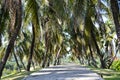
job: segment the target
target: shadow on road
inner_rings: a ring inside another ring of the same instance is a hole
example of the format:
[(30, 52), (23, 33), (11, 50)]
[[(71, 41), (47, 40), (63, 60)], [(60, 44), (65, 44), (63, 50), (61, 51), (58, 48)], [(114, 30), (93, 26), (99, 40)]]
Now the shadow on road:
[(37, 72), (32, 74), (23, 80), (103, 80), (99, 75), (82, 66), (76, 65), (59, 65), (61, 66), (56, 66), (43, 69)]

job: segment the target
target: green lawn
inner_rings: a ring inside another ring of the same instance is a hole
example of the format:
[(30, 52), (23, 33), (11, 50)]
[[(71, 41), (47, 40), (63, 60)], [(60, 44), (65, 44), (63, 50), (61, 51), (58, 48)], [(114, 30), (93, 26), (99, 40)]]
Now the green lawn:
[(91, 70), (97, 73), (103, 77), (104, 79), (105, 80), (120, 80), (120, 70), (119, 72), (117, 71), (112, 70), (108, 69), (104, 69), (94, 68), (90, 68)]
[(31, 70), (30, 72), (24, 71), (15, 73), (5, 76), (2, 77), (2, 80), (20, 80), (32, 73), (40, 70), (40, 68), (36, 68), (35, 70)]

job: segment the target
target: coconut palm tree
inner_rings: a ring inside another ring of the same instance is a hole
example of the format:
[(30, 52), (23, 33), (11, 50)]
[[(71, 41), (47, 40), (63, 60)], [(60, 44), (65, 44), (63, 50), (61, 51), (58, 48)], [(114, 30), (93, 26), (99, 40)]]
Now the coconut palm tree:
[(32, 62), (32, 59), (34, 48), (35, 43), (34, 45), (35, 41), (35, 31), (34, 24), (32, 24), (32, 30), (33, 36), (31, 46), (30, 50), (30, 54), (27, 66), (27, 71), (30, 71), (30, 66)]
[[(72, 52), (73, 57), (75, 57), (81, 62), (87, 62), (87, 64), (97, 66), (96, 62), (98, 58), (100, 61), (102, 69), (103, 68), (107, 68), (108, 64), (109, 58), (113, 58), (108, 55), (109, 52), (111, 56), (112, 50), (108, 49), (108, 47), (112, 47), (111, 43), (114, 35), (112, 35), (114, 31), (114, 29), (109, 26), (107, 22), (104, 22), (103, 16), (107, 17), (107, 19), (110, 19), (111, 15), (108, 6), (105, 5), (103, 1), (99, 0), (25, 0), (25, 4), (22, 6), (25, 13), (24, 17), (23, 15), (24, 22), (23, 26), (25, 26), (26, 27), (22, 28), (22, 33), (18, 35), (20, 36), (17, 38), (21, 39), (16, 41), (15, 49), (15, 53), (19, 58), (25, 69), (25, 66), (23, 62), (23, 58), (26, 57), (28, 61), (27, 70), (28, 71), (30, 71), (30, 67), (32, 62), (36, 63), (40, 65), (42, 64), (42, 68), (48, 66), (54, 61), (55, 64), (59, 63), (60, 59), (64, 56), (71, 52)], [(0, 47), (1, 45), (1, 36), (6, 34), (3, 33), (8, 30), (9, 36), (9, 40), (10, 38), (9, 44), (4, 55), (3, 59), (1, 63), (0, 70), (2, 71), (9, 55), (13, 46), (19, 31), (21, 24), (21, 17), (23, 13), (22, 12), (20, 8), (21, 4), (20, 0), (15, 1), (15, 4), (13, 5), (14, 0), (5, 0), (5, 2), (2, 8), (1, 9), (2, 13), (0, 15)], [(119, 39), (119, 22), (118, 18), (119, 14), (118, 10), (117, 0), (115, 2), (111, 0), (110, 2), (114, 20), (116, 27), (117, 35)], [(10, 23), (5, 27), (2, 26), (8, 21)], [(6, 50), (2, 47), (0, 53), (1, 53)], [(70, 47), (70, 51), (67, 52), (66, 48)], [(5, 18), (6, 17), (4, 16), (8, 14), (7, 12), (9, 12), (9, 16)], [(112, 25), (112, 21), (107, 21), (111, 23)], [(29, 50), (29, 48), (31, 44), (31, 48)], [(110, 50), (111, 52), (108, 51)]]
[(32, 62), (32, 58), (34, 51), (35, 40), (38, 44), (39, 40), (39, 36), (40, 34), (39, 31), (40, 33), (39, 19), (38, 9), (39, 10), (38, 8), (39, 6), (36, 0), (26, 0), (25, 11), (25, 24), (31, 23), (32, 21), (32, 28), (33, 36), (31, 46), (29, 57), (27, 67), (27, 71), (30, 71), (30, 67)]
[[(14, 12), (17, 13), (13, 16), (10, 16), (15, 19), (15, 23), (11, 23), (10, 27), (11, 25), (11, 29), (12, 27), (16, 27), (12, 32), (11, 38), (8, 45), (4, 56), (3, 57), (2, 61), (0, 63), (0, 78), (2, 76), (2, 72), (4, 68), (8, 58), (14, 46), (14, 43), (19, 33), (21, 27), (22, 19), (22, 5), (21, 0), (16, 0), (14, 6), (13, 4), (13, 0), (10, 1), (12, 2), (10, 2), (7, 0), (4, 1), (6, 2), (5, 5), (6, 3), (5, 7), (8, 6), (7, 8), (6, 8), (8, 12), (11, 10), (12, 10), (14, 14)], [(14, 10), (12, 9), (13, 7), (13, 5), (15, 9)]]
[(114, 21), (115, 26), (118, 39), (120, 42), (120, 29), (119, 16), (119, 11), (118, 0), (113, 0), (115, 1), (111, 0), (110, 0), (111, 8)]

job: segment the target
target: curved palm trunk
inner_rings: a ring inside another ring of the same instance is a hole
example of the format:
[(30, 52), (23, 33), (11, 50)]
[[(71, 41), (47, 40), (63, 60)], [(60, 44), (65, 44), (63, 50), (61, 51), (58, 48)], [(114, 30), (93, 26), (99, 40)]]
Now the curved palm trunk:
[(47, 58), (49, 57), (47, 57), (48, 53), (48, 45), (49, 41), (49, 37), (48, 33), (49, 35), (48, 31), (46, 31), (45, 36), (45, 42), (46, 50), (44, 56), (43, 54), (43, 59), (42, 68), (46, 67)]
[(98, 45), (94, 34), (92, 30), (91, 31), (91, 36), (95, 45), (96, 49), (97, 49), (97, 53), (100, 59), (101, 67), (102, 68), (106, 68), (105, 61), (103, 59), (103, 55), (101, 53)]
[(32, 28), (33, 36), (31, 46), (30, 50), (30, 54), (27, 66), (27, 71), (30, 71), (30, 67), (32, 62), (32, 58), (34, 49), (35, 37), (35, 31), (34, 24), (32, 24)]
[[(118, 39), (119, 43), (118, 44), (118, 49), (120, 49), (120, 24), (119, 20), (120, 22), (119, 17), (120, 19), (119, 15), (119, 11), (118, 0), (110, 0), (111, 8), (114, 21), (115, 26)], [(118, 53), (116, 53), (111, 62), (111, 63), (108, 68), (111, 66), (117, 54)]]
[[(4, 56), (3, 57), (2, 61), (0, 63), (0, 78), (1, 78), (3, 70), (7, 61), (10, 54), (14, 46), (14, 43), (19, 33), (21, 27), (22, 19), (22, 5), (21, 0), (16, 0), (16, 5), (17, 3), (16, 8), (16, 15), (15, 19), (16, 17), (15, 25), (16, 29), (14, 31), (12, 36), (11, 37), (8, 45)], [(12, 27), (13, 27), (13, 26), (12, 25)]]
[(117, 34), (117, 36), (120, 44), (120, 29), (119, 16), (119, 9), (118, 2), (117, 1), (119, 0), (110, 0), (111, 8), (113, 17), (116, 30)]

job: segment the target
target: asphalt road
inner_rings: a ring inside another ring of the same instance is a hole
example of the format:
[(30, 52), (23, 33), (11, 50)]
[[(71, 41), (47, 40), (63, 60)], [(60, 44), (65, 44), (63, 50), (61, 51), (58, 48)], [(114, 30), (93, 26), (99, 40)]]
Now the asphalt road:
[(103, 80), (99, 75), (93, 72), (87, 68), (84, 67), (79, 65), (73, 64), (65, 64), (67, 65), (52, 66), (48, 68), (45, 68), (37, 72), (33, 73), (22, 80)]

